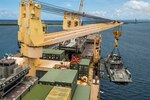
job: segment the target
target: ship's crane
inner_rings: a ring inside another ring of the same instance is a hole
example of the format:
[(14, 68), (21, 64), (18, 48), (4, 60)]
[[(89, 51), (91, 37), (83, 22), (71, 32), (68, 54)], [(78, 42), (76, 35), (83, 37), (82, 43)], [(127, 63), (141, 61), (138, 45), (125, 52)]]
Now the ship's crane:
[[(81, 0), (79, 7), (79, 13), (82, 13), (84, 17), (84, 5), (85, 7), (84, 1), (86, 0)], [(80, 21), (81, 25), (83, 25), (83, 21), (81, 17), (80, 16)]]
[[(41, 20), (41, 7), (40, 3), (37, 3), (32, 0), (27, 0), (29, 1), (22, 0), (20, 7), (20, 15), (18, 21), (19, 28), (18, 35), (18, 39), (21, 44), (21, 54), (22, 54), (24, 58), (24, 62), (23, 65), (31, 67), (31, 69), (29, 75), (34, 76), (35, 76), (36, 70), (37, 67), (41, 64), (40, 59), (42, 56), (42, 54), (43, 46), (50, 45), (58, 43), (74, 38), (76, 38), (99, 32), (115, 27), (122, 25), (124, 23), (114, 23), (112, 22), (106, 23), (92, 24), (83, 26), (73, 27), (69, 29), (66, 31), (57, 32), (49, 34), (45, 34), (45, 32), (43, 29), (43, 24)], [(68, 22), (70, 19), (70, 14), (66, 12), (65, 11), (63, 27), (64, 25), (67, 29), (68, 27)], [(73, 17), (74, 17), (72, 23), (73, 26), (77, 24), (75, 23), (78, 22), (78, 14), (74, 14)]]
[(113, 31), (114, 37), (114, 48), (111, 53), (111, 55), (115, 53), (115, 50), (120, 57), (121, 57), (120, 54), (118, 47), (118, 43), (119, 39), (120, 38), (122, 34), (120, 30), (118, 29), (121, 27), (117, 27), (116, 30)]
[[(67, 28), (73, 27), (82, 26), (83, 25), (82, 18), (82, 17), (75, 14), (72, 14), (72, 19), (69, 20), (71, 21), (68, 21), (67, 25), (68, 23), (67, 27), (68, 26)], [(84, 0), (81, 0), (80, 4), (79, 5), (79, 13), (83, 13), (84, 15)], [(70, 43), (74, 43), (75, 45), (75, 39), (77, 38), (72, 38), (70, 41)], [(68, 18), (67, 21), (65, 17), (64, 18), (64, 22), (67, 22)], [(65, 11), (64, 15), (66, 15), (67, 14)], [(63, 43), (64, 45), (66, 41), (64, 41)], [(76, 21), (73, 20), (77, 19), (76, 20)], [(64, 29), (66, 29), (65, 26)], [(67, 15), (67, 16), (68, 16), (69, 15)]]
[(79, 13), (83, 13), (84, 15), (84, 1), (86, 0), (81, 0), (79, 7)]

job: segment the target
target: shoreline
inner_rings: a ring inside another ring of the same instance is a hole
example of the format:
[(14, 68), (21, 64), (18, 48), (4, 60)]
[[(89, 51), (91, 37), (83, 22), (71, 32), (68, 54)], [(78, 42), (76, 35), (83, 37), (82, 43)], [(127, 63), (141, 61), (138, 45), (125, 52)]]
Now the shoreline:
[[(149, 24), (150, 22), (124, 22), (124, 24)], [(64, 24), (60, 23), (48, 23), (45, 25), (50, 26), (62, 26)], [(9, 24), (11, 23), (6, 24), (0, 23), (0, 26), (18, 26), (18, 24)]]
[[(18, 26), (18, 24), (0, 24), (0, 26)], [(48, 26), (62, 26), (62, 24), (45, 24)]]
[(124, 22), (124, 24), (143, 24), (141, 23), (146, 24), (150, 23), (150, 22)]

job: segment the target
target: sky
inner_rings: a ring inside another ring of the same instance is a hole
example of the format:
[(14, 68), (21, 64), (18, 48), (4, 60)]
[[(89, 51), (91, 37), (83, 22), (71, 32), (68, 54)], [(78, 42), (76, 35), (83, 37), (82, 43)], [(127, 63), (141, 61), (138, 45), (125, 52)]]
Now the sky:
[[(84, 8), (86, 13), (93, 14), (97, 16), (98, 16), (111, 19), (123, 19), (121, 20), (128, 19), (139, 19), (150, 20), (150, 0), (85, 0), (85, 8)], [(1, 0), (0, 3), (0, 19), (18, 19), (19, 12), (19, 8), (20, 2), (22, 0)], [(52, 4), (63, 7), (75, 10), (78, 10), (78, 5), (79, 7), (80, 0), (38, 0), (40, 1)], [(42, 13), (42, 19), (51, 20), (60, 20), (64, 17), (61, 16), (49, 14)]]

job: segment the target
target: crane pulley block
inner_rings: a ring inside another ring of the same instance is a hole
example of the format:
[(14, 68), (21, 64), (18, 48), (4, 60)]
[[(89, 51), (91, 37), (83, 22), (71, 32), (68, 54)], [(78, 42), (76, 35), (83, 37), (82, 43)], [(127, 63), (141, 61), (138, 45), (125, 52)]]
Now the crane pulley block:
[(115, 48), (118, 48), (118, 44), (119, 36), (120, 38), (122, 34), (121, 31), (117, 30), (115, 30), (114, 32), (113, 30), (114, 38), (115, 38), (114, 43)]
[(121, 33), (122, 35), (121, 31), (116, 30), (113, 32), (115, 39), (119, 39), (120, 36), (121, 38)]

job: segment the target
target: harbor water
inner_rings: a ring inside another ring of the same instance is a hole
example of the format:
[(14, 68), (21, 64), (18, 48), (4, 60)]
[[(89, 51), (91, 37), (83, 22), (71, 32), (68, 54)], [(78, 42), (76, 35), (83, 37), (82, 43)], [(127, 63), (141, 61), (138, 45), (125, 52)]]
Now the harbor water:
[[(122, 36), (119, 41), (119, 49), (124, 62), (126, 66), (132, 74), (132, 78), (133, 82), (128, 84), (123, 85), (119, 85), (111, 82), (110, 81), (108, 77), (106, 72), (104, 77), (101, 81), (101, 100), (150, 100), (150, 73), (149, 75), (150, 67), (150, 24), (146, 24), (142, 23), (144, 24), (126, 24), (121, 28), (122, 32)], [(2, 58), (6, 53), (10, 54), (14, 54), (15, 53), (19, 50), (17, 44), (17, 36), (18, 26), (0, 26), (0, 57)], [(104, 57), (112, 51), (114, 44), (113, 29), (110, 29), (110, 30), (102, 32), (102, 43), (101, 56)], [(48, 29), (49, 32), (61, 31), (63, 27), (59, 26), (49, 26)]]
[[(128, 68), (132, 75), (132, 81), (134, 82), (124, 85), (118, 85), (114, 83), (110, 82), (105, 72), (105, 76), (104, 79), (101, 80), (101, 91), (105, 92), (102, 94), (101, 95), (101, 100), (150, 100), (150, 84), (149, 86), (150, 80), (150, 73), (149, 75), (150, 67), (150, 24), (125, 24), (122, 28), (122, 36), (119, 41), (119, 47), (120, 53), (122, 57), (126, 67)], [(114, 43), (114, 38), (112, 32), (112, 30), (109, 30), (102, 33), (103, 38), (102, 47), (102, 56), (104, 56), (104, 57), (112, 51)]]

